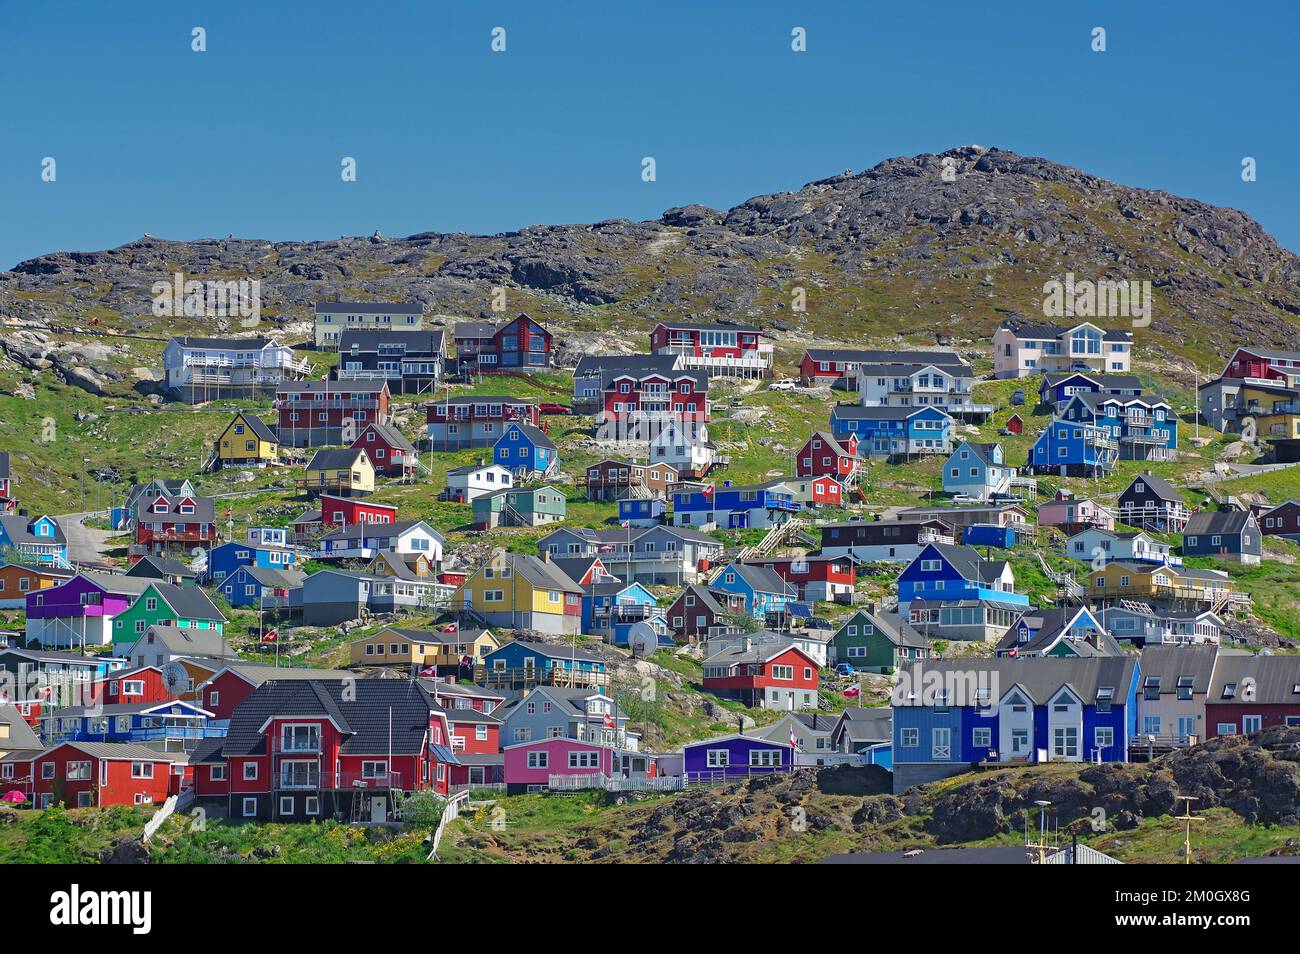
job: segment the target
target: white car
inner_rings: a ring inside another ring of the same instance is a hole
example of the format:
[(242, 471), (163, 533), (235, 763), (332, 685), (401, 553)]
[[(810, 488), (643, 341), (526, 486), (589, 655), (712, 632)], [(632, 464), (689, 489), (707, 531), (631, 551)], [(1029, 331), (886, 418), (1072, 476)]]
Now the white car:
[(982, 502), (981, 498), (976, 496), (964, 493), (956, 493), (951, 497), (951, 502), (958, 505), (977, 504)]
[(794, 391), (797, 387), (797, 382), (792, 379), (784, 379), (773, 382), (769, 386), (769, 390), (780, 391)]

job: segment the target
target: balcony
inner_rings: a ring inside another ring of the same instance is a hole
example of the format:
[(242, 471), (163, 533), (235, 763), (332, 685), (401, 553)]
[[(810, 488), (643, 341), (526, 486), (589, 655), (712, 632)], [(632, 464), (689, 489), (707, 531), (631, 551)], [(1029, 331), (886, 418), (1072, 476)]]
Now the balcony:
[(475, 666), (473, 683), (486, 688), (527, 688), (540, 685), (551, 685), (561, 687), (606, 688), (610, 682), (608, 673), (591, 670), (571, 670), (561, 667), (524, 667), (500, 669)]

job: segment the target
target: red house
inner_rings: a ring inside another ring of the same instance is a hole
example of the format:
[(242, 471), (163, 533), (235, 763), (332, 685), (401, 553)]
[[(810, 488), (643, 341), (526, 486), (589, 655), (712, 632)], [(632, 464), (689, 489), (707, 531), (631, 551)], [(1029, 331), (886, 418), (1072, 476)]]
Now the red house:
[(9, 451), (0, 451), (0, 515), (12, 513), (16, 510), (17, 502), (13, 493)]
[(1224, 735), (1250, 735), (1275, 726), (1300, 726), (1300, 656), (1229, 656), (1219, 653), (1206, 698), (1205, 735), (1206, 739)]
[(1006, 423), (1005, 427), (1008, 432), (1012, 434), (1022, 434), (1024, 426), (1023, 420), (1019, 414), (1012, 414)]
[(319, 509), (306, 511), (293, 521), (294, 541), (300, 544), (309, 542), (325, 532), (359, 523), (391, 524), (396, 520), (397, 506), (371, 502), (356, 498), (349, 498), (328, 494), (321, 494), (318, 499)]
[(807, 349), (800, 360), (800, 380), (807, 385), (826, 385), (850, 388), (855, 386), (859, 370), (863, 362), (870, 359), (871, 355), (863, 351), (843, 349)]
[(194, 495), (158, 493), (143, 497), (137, 501), (134, 519), (134, 540), (128, 551), (129, 562), (133, 565), (146, 555), (161, 556), (172, 554), (188, 555), (197, 547), (209, 549), (216, 543), (218, 533), (215, 514), (214, 498)]
[(373, 464), (377, 473), (391, 477), (406, 477), (414, 473), (419, 463), (417, 452), (409, 439), (394, 425), (371, 422), (361, 431), (351, 446), (355, 449), (363, 449)]
[(77, 808), (161, 804), (170, 795), (180, 792), (187, 758), (184, 753), (158, 751), (142, 745), (120, 743), (64, 742), (42, 753), (32, 760), (32, 781), (35, 807), (44, 808), (58, 803)]
[(1286, 535), (1300, 538), (1300, 501), (1294, 500), (1288, 500), (1257, 515), (1259, 525), (1264, 535)]
[(505, 694), (466, 682), (455, 682), (442, 679), (428, 679), (421, 682), (441, 707), (449, 710), (453, 709), (468, 708), (487, 713), (491, 713), (505, 701)]
[(703, 369), (709, 374), (749, 377), (763, 377), (771, 373), (774, 346), (758, 328), (746, 325), (714, 323), (669, 323), (659, 322), (650, 333), (650, 346), (653, 353), (663, 355), (681, 355), (683, 367)]
[(129, 669), (115, 671), (92, 685), (90, 701), (109, 704), (158, 703), (171, 701), (177, 697), (168, 691), (160, 668), (153, 666), (142, 666)]
[(489, 322), (459, 322), (453, 327), (458, 371), (468, 374), (516, 370), (540, 370), (551, 365), (553, 340), (550, 332), (525, 314), (521, 314), (500, 324)]
[(1268, 354), (1252, 351), (1246, 348), (1238, 348), (1229, 360), (1221, 377), (1279, 381), (1284, 385), (1288, 383), (1290, 376), (1296, 375), (1296, 367), (1293, 363), (1288, 367), (1284, 367), (1288, 361), (1300, 358), (1300, 354), (1286, 353), (1276, 353)]
[(845, 498), (845, 487), (834, 477), (826, 475), (813, 477), (798, 478), (796, 500), (808, 506), (842, 506)]
[(452, 750), (456, 754), (458, 763), (449, 767), (451, 787), (500, 783), (504, 781), (500, 734), (501, 722), (496, 716), (469, 707), (444, 709), (450, 729)]
[(800, 557), (764, 557), (744, 561), (749, 564), (769, 568), (798, 590), (798, 602), (829, 602), (852, 603), (856, 574), (853, 560), (845, 556), (831, 556), (809, 555)]
[(350, 444), (361, 429), (371, 422), (385, 423), (389, 421), (390, 393), (386, 382), (338, 381), (295, 381), (281, 384), (276, 393), (277, 429), (280, 442), (283, 446), (306, 447)]
[(709, 589), (699, 584), (688, 584), (668, 609), (666, 615), (669, 627), (677, 639), (690, 642), (706, 640), (711, 637), (739, 631), (735, 620), (747, 614), (744, 595)]
[(730, 641), (731, 645), (705, 659), (703, 663), (703, 689), (724, 698), (737, 699), (750, 706), (785, 711), (818, 708), (819, 666), (814, 659), (795, 646), (776, 642), (755, 645), (749, 637), (739, 637)]
[(845, 484), (855, 477), (862, 463), (858, 454), (858, 437), (853, 433), (841, 440), (824, 431), (816, 431), (796, 454), (796, 472), (799, 477), (832, 476)]
[(239, 662), (219, 669), (198, 687), (199, 705), (213, 714), (213, 720), (229, 720), (239, 705), (264, 683), (274, 680), (305, 679), (321, 679), (332, 680), (355, 678), (355, 674), (346, 671), (303, 668), (288, 669), (267, 665)]
[[(602, 387), (602, 410), (599, 420), (600, 424), (630, 427), (647, 421), (708, 423), (710, 419), (708, 392), (708, 375), (700, 369), (683, 369), (672, 371), (638, 371), (629, 369), (606, 374)], [(656, 430), (648, 436), (657, 436)]]
[(357, 822), (388, 822), (399, 804), (395, 794), (431, 790), (448, 793), (450, 767), (455, 763), (446, 716), (423, 685), (402, 680), (267, 680), (235, 709), (223, 744), (196, 749), (196, 799), (226, 812), (231, 819), (303, 823), (326, 818)]

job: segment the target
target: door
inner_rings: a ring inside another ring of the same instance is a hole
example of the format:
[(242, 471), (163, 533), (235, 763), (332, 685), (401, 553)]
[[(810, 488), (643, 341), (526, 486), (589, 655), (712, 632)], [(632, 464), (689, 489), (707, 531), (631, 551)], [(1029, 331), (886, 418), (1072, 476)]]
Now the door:
[(371, 812), (371, 821), (375, 823), (383, 823), (387, 817), (387, 800), (386, 796), (372, 796), (370, 804)]
[(931, 756), (933, 761), (946, 761), (951, 759), (951, 728), (933, 728), (932, 733), (932, 751)]
[(468, 773), (468, 780), (470, 784), (483, 784), (485, 780), (484, 774), (485, 770), (482, 766), (470, 766)]
[(1242, 733), (1248, 735), (1261, 731), (1262, 725), (1262, 717), (1259, 715), (1242, 715)]
[(1179, 716), (1177, 724), (1177, 733), (1180, 740), (1185, 740), (1195, 733), (1195, 717), (1191, 716)]

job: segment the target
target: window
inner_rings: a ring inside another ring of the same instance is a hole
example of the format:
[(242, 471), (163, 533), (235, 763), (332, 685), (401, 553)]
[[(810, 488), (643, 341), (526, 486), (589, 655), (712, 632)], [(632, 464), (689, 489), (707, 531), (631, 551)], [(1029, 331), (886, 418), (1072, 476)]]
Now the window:
[(991, 728), (986, 727), (972, 729), (972, 746), (977, 747), (989, 747), (991, 744)]
[(729, 751), (725, 749), (711, 749), (706, 752), (707, 767), (712, 768), (724, 768), (729, 766)]
[(309, 815), (319, 815), (319, 796), (306, 796), (304, 800), (304, 814)]
[(576, 751), (569, 753), (568, 758), (569, 768), (573, 769), (584, 768), (599, 768), (599, 757), (600, 753), (596, 751)]
[(549, 753), (545, 751), (528, 752), (527, 765), (529, 769), (545, 769), (549, 767)]
[(1114, 746), (1114, 729), (1111, 727), (1102, 727), (1098, 726), (1095, 731), (1095, 743), (1097, 748), (1109, 748)]
[(900, 745), (906, 747), (915, 747), (919, 745), (919, 728), (901, 728), (899, 733)]
[(154, 764), (150, 762), (133, 761), (131, 765), (131, 777), (134, 779), (152, 779), (154, 776)]
[(215, 765), (210, 767), (209, 777), (211, 781), (226, 781), (226, 767), (223, 765)]
[(294, 812), (294, 800), (292, 796), (282, 796), (279, 801), (279, 810), (281, 815), (292, 815)]
[(256, 780), (258, 777), (258, 764), (254, 762), (245, 762), (243, 765), (243, 780), (247, 781)]
[(244, 817), (254, 817), (257, 813), (257, 800), (254, 798), (244, 798), (242, 801), (242, 813)]
[(362, 777), (365, 779), (380, 779), (385, 778), (388, 774), (388, 763), (384, 760), (366, 760), (362, 762)]
[(781, 751), (777, 749), (756, 749), (749, 752), (749, 765), (752, 767), (779, 767), (782, 763)]

